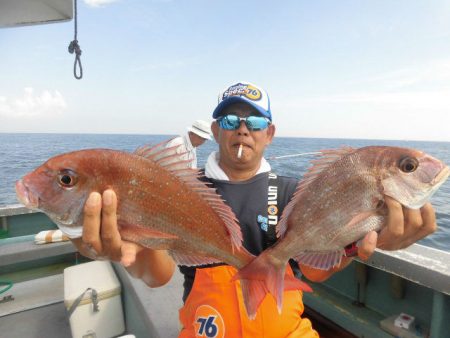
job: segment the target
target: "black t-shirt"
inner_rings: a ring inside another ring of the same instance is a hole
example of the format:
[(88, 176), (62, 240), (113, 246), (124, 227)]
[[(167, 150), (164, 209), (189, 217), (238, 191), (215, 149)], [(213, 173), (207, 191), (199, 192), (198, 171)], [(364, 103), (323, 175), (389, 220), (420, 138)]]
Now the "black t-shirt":
[[(261, 173), (246, 181), (233, 182), (220, 180), (208, 179), (217, 190), (217, 192), (232, 209), (239, 221), (243, 237), (243, 245), (251, 254), (258, 255), (268, 246), (268, 240), (266, 235), (268, 215), (268, 195), (269, 173)], [(281, 217), (281, 212), (291, 198), (297, 186), (297, 180), (294, 178), (278, 176), (277, 180), (278, 208), (279, 212), (277, 217)], [(184, 276), (184, 288), (183, 301), (185, 301), (192, 287), (194, 281), (196, 268), (201, 268), (222, 265), (220, 264), (191, 267), (185, 266), (179, 266), (181, 272)]]

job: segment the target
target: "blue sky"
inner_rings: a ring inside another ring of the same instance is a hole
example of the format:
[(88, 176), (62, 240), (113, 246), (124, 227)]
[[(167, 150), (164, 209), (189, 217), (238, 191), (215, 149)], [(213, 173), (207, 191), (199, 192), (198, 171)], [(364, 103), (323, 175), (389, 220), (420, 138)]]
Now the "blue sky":
[(83, 80), (75, 80), (72, 73), (74, 56), (66, 51), (73, 36), (73, 22), (24, 27), (0, 29), (0, 132), (42, 132), (179, 134), (195, 119), (209, 120), (220, 90), (234, 82), (246, 80), (257, 84), (268, 90), (278, 136), (353, 138), (450, 141), (450, 1), (285, 1), (159, 0), (79, 1), (78, 39), (82, 50)]

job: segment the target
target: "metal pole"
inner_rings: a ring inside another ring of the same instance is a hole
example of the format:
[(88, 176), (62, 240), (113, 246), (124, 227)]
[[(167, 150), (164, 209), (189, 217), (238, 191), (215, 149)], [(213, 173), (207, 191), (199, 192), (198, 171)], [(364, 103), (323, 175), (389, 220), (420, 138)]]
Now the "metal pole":
[(320, 152), (306, 152), (304, 153), (300, 153), (288, 155), (277, 156), (273, 156), (268, 158), (270, 160), (274, 160), (284, 158), (296, 157), (301, 156), (314, 155), (318, 155), (322, 153)]

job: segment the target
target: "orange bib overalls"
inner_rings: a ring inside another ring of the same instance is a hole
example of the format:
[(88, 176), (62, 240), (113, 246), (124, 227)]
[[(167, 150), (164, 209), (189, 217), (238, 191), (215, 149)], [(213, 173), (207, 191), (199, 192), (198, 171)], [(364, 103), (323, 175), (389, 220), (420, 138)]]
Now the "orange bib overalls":
[[(237, 270), (230, 266), (218, 266), (210, 268), (197, 269), (191, 292), (187, 298), (184, 306), (180, 309), (179, 314), (182, 327), (179, 337), (184, 338), (200, 337), (205, 338), (238, 338), (242, 337), (275, 338), (279, 337), (294, 338), (316, 338), (320, 336), (312, 329), (311, 322), (307, 319), (300, 317), (304, 309), (302, 301), (302, 291), (284, 291), (283, 301), (282, 316), (278, 312), (275, 300), (271, 295), (266, 295), (259, 308), (255, 319), (251, 320), (247, 317), (239, 282), (229, 282)], [(288, 273), (292, 275), (292, 271), (288, 265)]]

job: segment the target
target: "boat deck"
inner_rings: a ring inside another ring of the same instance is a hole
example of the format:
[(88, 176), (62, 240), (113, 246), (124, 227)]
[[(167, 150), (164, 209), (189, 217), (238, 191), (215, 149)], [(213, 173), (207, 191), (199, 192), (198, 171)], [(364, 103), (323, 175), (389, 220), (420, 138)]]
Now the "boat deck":
[[(0, 303), (0, 338), (66, 337), (71, 338), (70, 324), (64, 301), (64, 285), (63, 274), (57, 274), (14, 284), (12, 288), (3, 294), (1, 298), (11, 296), (14, 300)], [(171, 282), (162, 288), (154, 289), (148, 288), (142, 281), (132, 278), (119, 264), (113, 264), (122, 285), (122, 297), (127, 329), (127, 333), (132, 333), (139, 337), (177, 337), (180, 327), (178, 323), (178, 310), (182, 303), (181, 299), (182, 277), (178, 272), (174, 277)]]
[(63, 302), (60, 302), (48, 305), (1, 317), (0, 318), (0, 325), (1, 329), (0, 336), (2, 338), (35, 338), (48, 337), (71, 338), (70, 324), (67, 318), (65, 307)]
[(0, 333), (0, 337), (9, 337), (13, 338), (26, 337), (71, 337), (69, 322), (63, 300), (63, 274), (59, 274), (13, 284), (12, 288), (5, 293), (5, 296), (10, 295), (14, 300), (3, 302), (0, 305), (0, 326), (2, 329)]

